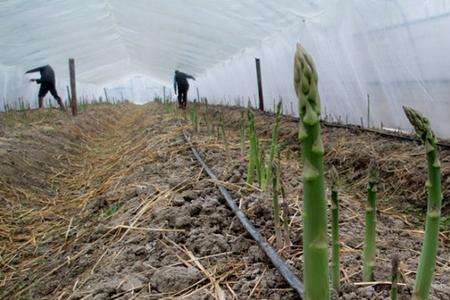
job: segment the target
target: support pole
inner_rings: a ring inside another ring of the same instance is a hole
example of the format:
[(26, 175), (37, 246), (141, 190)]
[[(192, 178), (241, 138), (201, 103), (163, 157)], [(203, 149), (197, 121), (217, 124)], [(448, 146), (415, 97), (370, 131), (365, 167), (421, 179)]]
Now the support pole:
[(76, 84), (76, 80), (75, 63), (73, 58), (70, 58), (69, 61), (70, 81), (70, 85), (71, 95), (70, 100), (72, 111), (72, 115), (75, 116), (78, 114), (77, 107), (77, 103)]
[(164, 85), (163, 87), (163, 102), (167, 101), (166, 100), (166, 89)]
[(197, 102), (200, 103), (200, 101), (199, 90), (197, 86), (196, 88), (197, 98)]
[(256, 65), (257, 81), (258, 85), (259, 103), (259, 109), (260, 111), (264, 111), (264, 104), (263, 95), (262, 84), (261, 75), (260, 60), (259, 58), (255, 58)]

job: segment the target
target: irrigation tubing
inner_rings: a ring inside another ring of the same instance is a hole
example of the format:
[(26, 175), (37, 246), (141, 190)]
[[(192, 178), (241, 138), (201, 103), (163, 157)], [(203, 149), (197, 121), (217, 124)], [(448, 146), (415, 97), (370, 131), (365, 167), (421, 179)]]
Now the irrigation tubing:
[[(271, 261), (274, 266), (293, 289), (301, 296), (304, 294), (304, 285), (292, 271), (291, 271), (286, 263), (266, 241), (242, 211), (238, 207), (228, 191), (225, 187), (219, 184), (218, 187), (225, 199), (228, 205), (234, 213), (246, 230), (252, 237), (256, 241), (258, 245)], [(202, 159), (199, 153), (192, 144), (190, 139), (187, 134), (183, 131), (184, 138), (190, 146), (192, 152), (207, 174), (214, 180), (218, 180), (218, 178)]]

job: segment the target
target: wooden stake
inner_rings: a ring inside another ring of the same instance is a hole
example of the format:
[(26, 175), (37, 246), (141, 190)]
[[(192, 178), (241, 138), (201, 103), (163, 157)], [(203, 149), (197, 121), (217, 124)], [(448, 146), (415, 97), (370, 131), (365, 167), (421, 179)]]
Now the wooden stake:
[(72, 111), (72, 115), (75, 116), (78, 114), (77, 107), (77, 103), (76, 84), (76, 80), (75, 63), (73, 58), (70, 58), (69, 61), (70, 81), (71, 98), (70, 96), (71, 102), (70, 100)]
[(262, 84), (261, 75), (260, 60), (259, 58), (255, 58), (256, 65), (257, 81), (258, 85), (259, 103), (259, 110), (264, 111), (264, 104), (263, 95)]

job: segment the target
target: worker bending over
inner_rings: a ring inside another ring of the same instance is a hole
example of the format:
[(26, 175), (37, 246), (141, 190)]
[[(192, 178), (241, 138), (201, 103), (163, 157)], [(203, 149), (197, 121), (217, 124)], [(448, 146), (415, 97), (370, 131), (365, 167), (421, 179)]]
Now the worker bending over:
[(55, 83), (55, 74), (53, 70), (49, 64), (44, 66), (40, 67), (29, 70), (25, 73), (31, 73), (40, 72), (41, 78), (39, 79), (29, 79), (41, 85), (38, 93), (39, 107), (40, 109), (43, 108), (43, 103), (45, 95), (50, 91), (51, 94), (58, 103), (60, 107), (63, 111), (66, 111), (63, 103), (56, 90)]
[(192, 76), (188, 74), (175, 70), (174, 83), (174, 90), (176, 95), (177, 93), (177, 86), (178, 88), (178, 103), (180, 108), (184, 109), (186, 108), (187, 100), (187, 93), (189, 88), (189, 84), (187, 79), (191, 79), (195, 80), (196, 79)]

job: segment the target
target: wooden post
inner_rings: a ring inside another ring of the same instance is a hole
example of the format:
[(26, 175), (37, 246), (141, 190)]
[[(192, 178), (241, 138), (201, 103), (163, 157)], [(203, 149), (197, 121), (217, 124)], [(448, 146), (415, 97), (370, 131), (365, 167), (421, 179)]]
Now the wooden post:
[(200, 104), (200, 99), (198, 86), (197, 88), (196, 86), (197, 100)]
[(164, 85), (163, 87), (163, 102), (167, 101), (166, 100), (166, 89)]
[(73, 58), (70, 58), (69, 61), (70, 81), (70, 85), (71, 95), (70, 100), (72, 111), (72, 115), (75, 116), (78, 114), (77, 107), (77, 103), (76, 84), (75, 63)]
[(259, 110), (264, 111), (264, 106), (263, 93), (262, 86), (261, 73), (260, 64), (260, 60), (259, 58), (255, 58), (256, 65), (257, 81), (258, 85), (259, 103)]
[(370, 116), (370, 96), (371, 95), (367, 94), (367, 128), (370, 128), (371, 127)]

